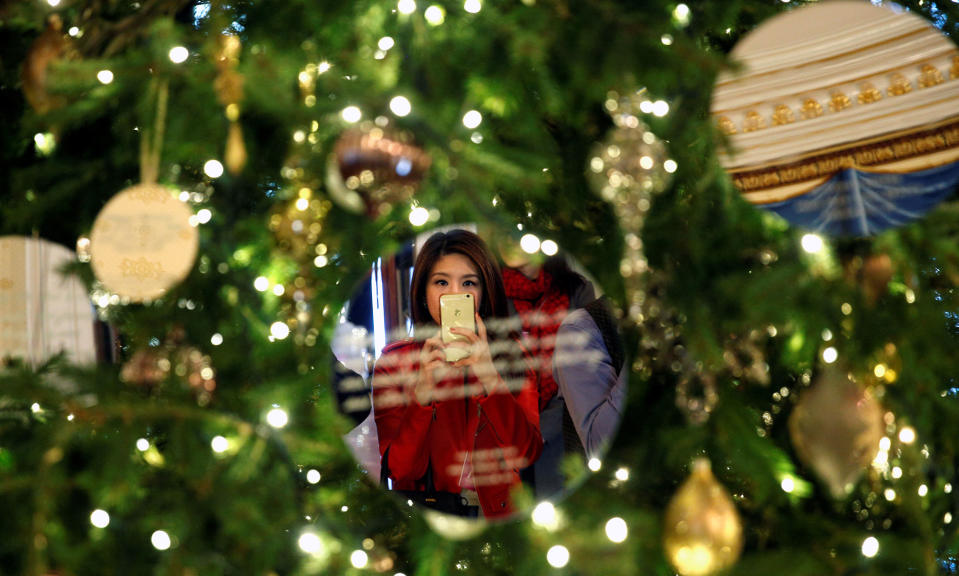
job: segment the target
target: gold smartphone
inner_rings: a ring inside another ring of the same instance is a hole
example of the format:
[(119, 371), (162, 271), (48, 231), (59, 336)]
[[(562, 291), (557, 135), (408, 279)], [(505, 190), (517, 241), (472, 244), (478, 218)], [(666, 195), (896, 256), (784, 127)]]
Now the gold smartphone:
[[(467, 341), (464, 336), (454, 334), (449, 331), (451, 327), (461, 327), (476, 332), (474, 299), (472, 294), (445, 294), (440, 297), (441, 329), (442, 341), (447, 344), (456, 341)], [(455, 347), (444, 348), (445, 357), (448, 362), (455, 362), (469, 355), (465, 349)]]

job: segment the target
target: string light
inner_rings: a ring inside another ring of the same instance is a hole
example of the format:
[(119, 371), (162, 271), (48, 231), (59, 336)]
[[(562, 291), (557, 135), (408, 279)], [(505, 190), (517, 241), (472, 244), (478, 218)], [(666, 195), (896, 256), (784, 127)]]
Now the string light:
[(619, 467), (615, 473), (615, 477), (618, 481), (622, 482), (626, 482), (629, 478), (629, 470), (624, 467)]
[(171, 48), (168, 54), (169, 59), (174, 63), (177, 64), (183, 63), (189, 57), (189, 53), (188, 49), (182, 46), (176, 46)]
[(591, 471), (596, 472), (600, 470), (602, 466), (602, 462), (597, 458), (593, 457), (595, 458), (590, 458), (587, 464), (588, 467)]
[(614, 517), (607, 521), (605, 528), (606, 535), (609, 540), (615, 543), (621, 543), (626, 540), (628, 533), (628, 527), (624, 519), (618, 517)]
[[(281, 284), (275, 284), (272, 289), (273, 294), (277, 296), (282, 296), (285, 292), (285, 287)], [(279, 336), (273, 335), (281, 339), (286, 337), (284, 336)]]
[(281, 321), (278, 321), (273, 323), (270, 327), (270, 333), (273, 338), (279, 340), (283, 340), (289, 336), (290, 330), (288, 325)]
[(868, 558), (873, 558), (878, 554), (879, 548), (879, 541), (875, 537), (871, 536), (865, 539), (862, 544), (861, 550), (863, 555)]
[(890, 502), (894, 501), (896, 497), (896, 493), (894, 489), (890, 488), (888, 488), (884, 490), (884, 496), (886, 500)]
[(415, 206), (410, 209), (409, 220), (413, 226), (421, 226), (427, 223), (429, 219), (429, 211), (421, 206)]
[(203, 169), (204, 173), (209, 177), (215, 179), (223, 175), (224, 169), (223, 165), (218, 160), (212, 159), (207, 161), (204, 165)]
[(477, 128), (482, 122), (482, 115), (479, 111), (475, 110), (471, 110), (464, 114), (462, 121), (463, 124), (466, 128), (473, 129)]
[(205, 224), (209, 222), (212, 218), (212, 211), (206, 208), (203, 208), (197, 212), (196, 216), (197, 222), (201, 224)]
[(440, 26), (445, 20), (445, 12), (443, 8), (437, 5), (431, 5), (425, 10), (424, 15), (425, 18), (428, 23), (433, 26)]
[(910, 427), (903, 427), (899, 432), (898, 438), (902, 443), (907, 444), (912, 444), (916, 439), (916, 434), (914, 429)]
[(170, 548), (172, 544), (172, 540), (167, 532), (163, 530), (155, 530), (151, 536), (151, 543), (157, 550), (164, 551)]
[(408, 15), (413, 13), (416, 9), (416, 4), (414, 0), (400, 0), (397, 4), (397, 9), (401, 14)]
[(356, 106), (348, 106), (341, 111), (341, 116), (343, 120), (349, 123), (355, 123), (359, 121), (362, 117), (362, 111)]
[(556, 530), (559, 525), (559, 520), (557, 512), (553, 504), (548, 501), (543, 501), (535, 507), (531, 515), (533, 523), (550, 531)]
[(307, 472), (306, 477), (308, 483), (312, 484), (316, 484), (320, 482), (321, 478), (321, 473), (315, 469), (311, 469)]
[(822, 354), (822, 358), (825, 363), (830, 364), (834, 363), (838, 357), (838, 352), (836, 348), (830, 346), (823, 350)]
[(547, 551), (547, 562), (555, 568), (562, 568), (568, 564), (570, 556), (568, 549), (561, 545), (555, 545)]
[(928, 486), (925, 484), (921, 484), (918, 488), (917, 492), (920, 497), (924, 497), (927, 496), (928, 492)]
[(652, 103), (652, 111), (653, 115), (658, 117), (662, 117), (666, 116), (669, 112), (669, 105), (666, 101), (662, 100), (658, 100)]
[(136, 441), (136, 448), (142, 452), (146, 452), (150, 447), (150, 443), (146, 438), (141, 438)]
[(781, 487), (784, 492), (788, 493), (792, 493), (795, 489), (795, 482), (793, 478), (789, 476), (787, 476), (782, 479), (781, 483)]
[(264, 292), (268, 290), (270, 285), (269, 279), (264, 276), (258, 276), (254, 281), (253, 285), (256, 290), (260, 292)]
[(96, 77), (101, 84), (107, 85), (111, 84), (114, 78), (112, 71), (108, 70), (102, 70), (98, 72)]
[(226, 452), (229, 448), (229, 442), (224, 436), (216, 435), (211, 441), (211, 446), (212, 450), (216, 453), (222, 453)]
[(532, 234), (524, 234), (520, 240), (520, 246), (522, 250), (528, 254), (535, 254), (540, 248), (541, 243), (539, 238)]
[(411, 103), (405, 96), (395, 96), (389, 103), (390, 110), (398, 117), (405, 117), (411, 113)]
[(267, 422), (271, 427), (279, 429), (285, 427), (288, 423), (288, 415), (284, 410), (278, 407), (274, 407), (267, 413), (266, 418)]
[(464, 10), (469, 13), (474, 14), (481, 12), (482, 6), (480, 0), (465, 0), (464, 5)]
[(350, 557), (351, 564), (356, 568), (360, 569), (365, 567), (368, 562), (368, 556), (366, 552), (362, 550), (354, 550)]
[(90, 517), (90, 521), (92, 525), (98, 528), (105, 528), (109, 525), (110, 521), (110, 517), (108, 513), (104, 510), (100, 509), (96, 509), (91, 513)]
[(380, 50), (387, 51), (395, 46), (395, 42), (393, 38), (389, 36), (385, 36), (380, 38), (377, 45)]
[(809, 233), (802, 236), (800, 243), (804, 251), (811, 254), (815, 254), (821, 252), (824, 247), (824, 240), (818, 235)]
[(305, 553), (313, 555), (318, 555), (322, 553), (324, 548), (321, 540), (317, 534), (311, 531), (307, 531), (302, 533), (298, 539), (298, 546)]
[(545, 240), (540, 244), (540, 249), (544, 254), (548, 256), (552, 256), (557, 254), (559, 249), (558, 245), (555, 241), (551, 240)]

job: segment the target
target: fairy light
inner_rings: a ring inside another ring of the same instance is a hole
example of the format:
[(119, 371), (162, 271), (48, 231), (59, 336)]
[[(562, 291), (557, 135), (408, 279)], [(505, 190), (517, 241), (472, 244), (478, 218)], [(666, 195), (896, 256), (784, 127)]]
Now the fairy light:
[(864, 556), (868, 558), (873, 558), (878, 554), (879, 550), (879, 541), (875, 537), (871, 536), (866, 538), (863, 542), (861, 547), (861, 551)]
[(272, 291), (274, 295), (278, 296), (282, 296), (285, 292), (285, 287), (281, 284), (277, 284), (273, 286)]
[(782, 480), (780, 485), (783, 491), (787, 493), (792, 493), (795, 489), (795, 482), (793, 478), (789, 476), (785, 476)]
[(390, 109), (397, 117), (405, 117), (411, 113), (411, 103), (405, 96), (397, 96), (392, 98), (389, 104)]
[(534, 508), (531, 514), (531, 518), (533, 523), (550, 531), (556, 530), (559, 524), (559, 520), (557, 512), (553, 504), (548, 501), (543, 501)]
[(624, 519), (617, 517), (613, 517), (605, 524), (605, 531), (608, 539), (615, 543), (621, 543), (625, 541), (628, 535), (628, 527)]
[(90, 521), (93, 526), (99, 528), (105, 528), (109, 525), (110, 521), (109, 513), (104, 510), (100, 509), (96, 509), (91, 513), (90, 517)]
[(666, 116), (669, 112), (670, 107), (666, 101), (662, 100), (658, 100), (652, 103), (652, 112), (654, 116), (658, 117), (662, 117)]
[(416, 9), (416, 4), (414, 0), (399, 0), (397, 4), (397, 9), (401, 14), (408, 15), (413, 13)]
[(916, 433), (914, 429), (908, 426), (902, 428), (899, 432), (898, 436), (900, 441), (905, 444), (912, 444), (916, 439)]
[(628, 481), (630, 475), (629, 473), (629, 469), (625, 467), (621, 467), (616, 470), (614, 475), (616, 479), (621, 482), (625, 482)]
[(268, 412), (266, 416), (266, 421), (271, 427), (279, 429), (285, 427), (288, 423), (288, 414), (281, 408), (277, 407), (273, 407)]
[(56, 146), (56, 138), (52, 133), (46, 132), (48, 133), (36, 133), (34, 136), (35, 150), (42, 156), (49, 156), (54, 150)]
[(952, 492), (953, 488), (951, 483), (946, 483), (944, 486), (944, 492), (945, 494), (949, 494)]
[(203, 170), (204, 174), (213, 179), (218, 178), (224, 173), (224, 167), (220, 161), (212, 159), (207, 161), (204, 165)]
[(553, 568), (563, 568), (568, 564), (570, 557), (569, 551), (565, 546), (559, 545), (555, 545), (547, 551), (547, 561)]
[(157, 550), (164, 551), (170, 548), (172, 544), (172, 540), (167, 532), (163, 530), (155, 530), (151, 536), (151, 543)]
[(891, 488), (888, 488), (884, 490), (884, 497), (887, 501), (892, 502), (896, 499), (896, 494), (895, 490)]
[(438, 26), (444, 23), (445, 19), (445, 12), (443, 8), (437, 5), (431, 5), (424, 11), (424, 16), (428, 24), (434, 26)]
[(377, 45), (380, 50), (387, 51), (395, 46), (395, 42), (393, 38), (389, 36), (385, 36), (380, 38)]
[(668, 46), (672, 45), (674, 40), (672, 35), (668, 34), (663, 34), (660, 40), (663, 45)]
[(429, 219), (429, 212), (426, 208), (419, 206), (415, 206), (410, 209), (409, 220), (411, 225), (419, 227), (427, 223)]
[(555, 241), (551, 240), (545, 240), (540, 244), (540, 249), (544, 254), (548, 256), (552, 256), (557, 254), (559, 249), (558, 245)]
[(323, 543), (317, 534), (311, 531), (307, 531), (302, 533), (298, 539), (298, 546), (305, 553), (313, 555), (320, 555), (323, 551)]
[(273, 323), (270, 327), (270, 333), (272, 337), (278, 340), (282, 340), (288, 337), (290, 333), (290, 329), (288, 325), (282, 321), (278, 321)]
[(590, 458), (588, 462), (587, 461), (587, 466), (591, 471), (596, 472), (600, 470), (602, 466), (602, 461), (595, 457), (594, 458)]
[(71, 26), (68, 31), (68, 35), (75, 38), (80, 37), (82, 34), (81, 30), (76, 26)]
[(683, 3), (679, 3), (673, 11), (673, 16), (678, 26), (684, 27), (688, 25), (690, 21), (690, 10), (688, 6)]
[(469, 13), (474, 14), (481, 12), (482, 6), (480, 0), (465, 0), (464, 5), (464, 10)]
[(953, 521), (953, 516), (951, 512), (946, 512), (943, 517), (943, 523), (945, 524), (949, 524)]
[(533, 234), (524, 234), (520, 240), (520, 246), (522, 250), (528, 254), (535, 254), (540, 248), (541, 243), (539, 238)]
[(477, 128), (481, 124), (483, 119), (482, 115), (479, 111), (475, 110), (470, 110), (463, 115), (462, 122), (466, 128), (473, 129)]
[(311, 484), (315, 484), (319, 483), (322, 477), (321, 473), (315, 469), (309, 469), (306, 475), (307, 482)]
[(197, 222), (201, 224), (205, 224), (209, 222), (212, 218), (212, 211), (206, 208), (203, 208), (197, 212), (196, 217)]
[(41, 405), (38, 403), (33, 403), (31, 406), (31, 412), (34, 414), (38, 414), (42, 412), (43, 411)]
[(834, 363), (838, 357), (838, 352), (836, 348), (830, 346), (823, 350), (822, 354), (822, 358), (825, 363), (830, 364)]
[(350, 557), (350, 561), (353, 566), (358, 569), (364, 568), (368, 563), (368, 556), (366, 552), (362, 550), (354, 550)]
[(114, 79), (114, 74), (109, 70), (101, 70), (96, 75), (97, 79), (100, 83), (104, 85), (108, 85), (112, 83)]
[(211, 449), (216, 453), (221, 454), (225, 452), (229, 449), (229, 442), (224, 436), (216, 435), (211, 441)]
[(663, 164), (664, 170), (668, 173), (675, 173), (678, 168), (678, 164), (675, 160), (671, 159), (667, 159)]
[(348, 106), (341, 111), (341, 116), (343, 120), (349, 123), (355, 123), (359, 121), (362, 117), (362, 111), (356, 106), (350, 105), (352, 106)]
[(328, 263), (328, 257), (324, 255), (319, 255), (314, 258), (313, 264), (317, 268), (321, 268), (325, 267)]
[(172, 63), (179, 64), (185, 62), (189, 56), (189, 53), (188, 49), (182, 46), (175, 46), (169, 50), (168, 56)]
[(150, 443), (146, 438), (141, 438), (136, 441), (135, 447), (141, 452), (146, 452), (150, 447)]
[(807, 233), (802, 236), (800, 243), (804, 251), (811, 254), (815, 254), (821, 252), (824, 247), (824, 242), (821, 236), (811, 233)]
[(893, 479), (899, 479), (903, 476), (903, 471), (901, 467), (897, 466), (894, 466), (891, 471), (890, 474)]
[(264, 276), (258, 276), (254, 281), (253, 285), (256, 290), (260, 292), (264, 292), (268, 290), (270, 285), (269, 279)]

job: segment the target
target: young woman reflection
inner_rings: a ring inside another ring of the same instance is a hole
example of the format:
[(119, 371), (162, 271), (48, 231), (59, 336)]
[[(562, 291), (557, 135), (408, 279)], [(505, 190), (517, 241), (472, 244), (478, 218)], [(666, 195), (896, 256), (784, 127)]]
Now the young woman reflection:
[[(507, 328), (508, 308), (499, 268), (482, 238), (464, 229), (434, 234), (425, 242), (414, 264), (410, 298), (416, 337), (387, 345), (375, 366), (373, 378), (373, 411), (377, 428), (383, 477), (391, 480), (393, 489), (424, 505), (457, 515), (502, 518), (514, 512), (513, 491), (521, 486), (519, 471), (535, 461), (543, 445), (540, 433), (536, 378), (518, 341)], [(456, 293), (471, 293), (475, 304), (476, 333), (456, 327), (452, 330), (467, 340), (445, 345), (439, 335), (441, 295)], [(455, 362), (447, 362), (443, 349), (449, 346), (462, 347), (469, 355)]]

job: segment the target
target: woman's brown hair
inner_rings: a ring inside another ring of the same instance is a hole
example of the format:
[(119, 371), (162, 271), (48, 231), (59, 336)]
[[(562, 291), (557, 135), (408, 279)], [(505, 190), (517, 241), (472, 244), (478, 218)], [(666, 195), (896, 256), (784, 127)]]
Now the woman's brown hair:
[(506, 318), (509, 314), (507, 301), (499, 267), (494, 256), (482, 238), (470, 231), (461, 229), (454, 229), (449, 231), (434, 233), (424, 244), (415, 260), (410, 292), (412, 320), (417, 325), (433, 323), (426, 300), (426, 292), (429, 276), (436, 261), (443, 256), (450, 254), (460, 254), (468, 258), (479, 271), (483, 293), (478, 312), (484, 320), (491, 317)]

